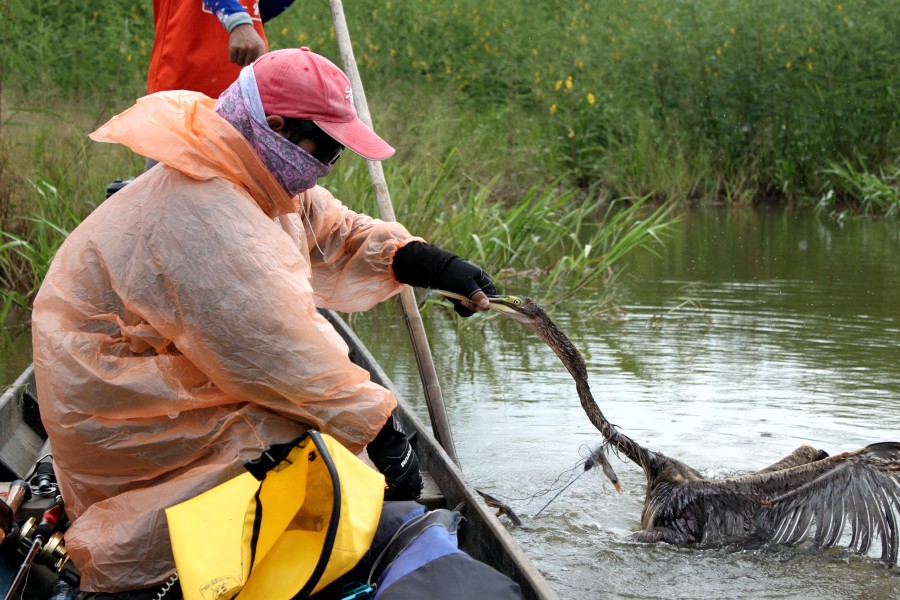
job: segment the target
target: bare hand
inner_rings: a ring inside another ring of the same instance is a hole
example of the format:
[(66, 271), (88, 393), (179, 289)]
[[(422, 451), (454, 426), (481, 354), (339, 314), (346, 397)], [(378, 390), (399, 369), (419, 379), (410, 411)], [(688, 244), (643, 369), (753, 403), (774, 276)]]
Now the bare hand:
[(490, 306), (490, 302), (484, 292), (480, 291), (474, 294), (470, 300), (464, 300), (460, 301), (463, 307), (474, 312), (479, 312), (489, 310)]
[(251, 24), (243, 24), (234, 28), (230, 34), (229, 41), (229, 61), (243, 67), (250, 64), (257, 58), (266, 52), (266, 48), (265, 43)]

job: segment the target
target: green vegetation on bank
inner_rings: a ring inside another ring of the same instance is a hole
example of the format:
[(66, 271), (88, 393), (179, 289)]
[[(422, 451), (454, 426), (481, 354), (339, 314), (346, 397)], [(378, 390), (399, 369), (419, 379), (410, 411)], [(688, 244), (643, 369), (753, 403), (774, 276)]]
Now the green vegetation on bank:
[[(399, 80), (438, 85), (464, 99), (467, 114), (491, 116), (512, 106), (520, 119), (538, 124), (503, 149), (513, 151), (521, 145), (542, 148), (542, 165), (584, 187), (602, 186), (614, 196), (652, 193), (663, 198), (749, 202), (803, 200), (844, 183), (830, 175), (831, 165), (850, 158), (872, 174), (891, 164), (900, 149), (900, 17), (892, 0), (782, 2), (775, 0), (685, 0), (641, 0), (542, 2), (528, 5), (498, 0), (450, 2), (379, 2), (368, 11), (356, 6), (357, 31), (366, 32), (356, 47), (371, 82), (380, 86)], [(329, 44), (325, 14), (312, 34), (286, 19), (275, 38), (280, 43)]]
[[(614, 262), (632, 248), (654, 240), (670, 216), (666, 209), (646, 212), (639, 202), (611, 203), (615, 199), (649, 198), (653, 204), (718, 201), (737, 203), (807, 203), (829, 213), (897, 214), (900, 143), (900, 21), (894, 0), (780, 2), (773, 0), (682, 0), (550, 1), (527, 4), (508, 0), (357, 0), (344, 6), (376, 128), (399, 149), (384, 166), (398, 217), (416, 231), (508, 277), (535, 269), (557, 298), (576, 292), (587, 278), (615, 275)], [(86, 134), (143, 93), (153, 34), (151, 3), (144, 0), (97, 0), (84, 8), (62, 0), (31, 3), (5, 1), (0, 6), (0, 280), (4, 292), (1, 317), (15, 304), (27, 307), (58, 242), (102, 199), (107, 182), (139, 174), (143, 161), (125, 150), (87, 141)], [(266, 27), (272, 48), (305, 45), (340, 62), (327, 2), (298, 2)], [(324, 183), (353, 208), (374, 213), (364, 162), (349, 156)]]
[[(378, 128), (404, 142), (406, 121), (441, 95), (454, 98), (443, 118), (466, 122), (491, 130), (489, 147), (467, 147), (476, 174), (496, 172), (496, 166), (517, 167), (507, 171), (509, 180), (561, 180), (583, 189), (604, 189), (611, 197), (653, 195), (680, 200), (775, 201), (815, 199), (832, 188), (852, 202), (856, 197), (832, 168), (850, 159), (865, 173), (897, 172), (894, 160), (900, 148), (900, 15), (893, 0), (781, 2), (777, 0), (683, 0), (549, 1), (526, 5), (508, 0), (461, 0), (451, 3), (434, 0), (357, 0), (344, 6), (357, 58), (374, 106)], [(77, 99), (81, 110), (118, 109), (142, 92), (153, 32), (150, 2), (101, 0), (75, 11), (67, 1), (47, 0), (32, 5), (7, 1), (3, 17), (4, 101), (30, 106), (29, 97)], [(297, 3), (267, 26), (272, 48), (305, 45), (338, 59), (327, 1)], [(467, 128), (447, 127), (435, 146), (463, 145)]]

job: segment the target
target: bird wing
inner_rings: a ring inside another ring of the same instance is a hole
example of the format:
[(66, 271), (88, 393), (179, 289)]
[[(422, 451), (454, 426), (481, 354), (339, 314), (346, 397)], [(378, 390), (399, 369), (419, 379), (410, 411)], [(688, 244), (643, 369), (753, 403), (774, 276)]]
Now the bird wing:
[(880, 538), (882, 546), (881, 560), (889, 564), (897, 563), (900, 538), (898, 523), (900, 516), (900, 442), (883, 442), (855, 451), (833, 456), (801, 466), (721, 480), (703, 480), (690, 482), (690, 487), (701, 492), (705, 523), (703, 541), (714, 542), (741, 537), (749, 537), (788, 545), (800, 543), (814, 527), (814, 542), (822, 548), (832, 547), (838, 542), (847, 523), (852, 527), (849, 547), (862, 554), (868, 551), (875, 537)]

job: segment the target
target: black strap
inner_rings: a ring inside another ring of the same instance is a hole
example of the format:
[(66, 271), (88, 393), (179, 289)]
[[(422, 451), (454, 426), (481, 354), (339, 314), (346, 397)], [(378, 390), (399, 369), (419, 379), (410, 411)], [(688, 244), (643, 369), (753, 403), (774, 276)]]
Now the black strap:
[(244, 463), (244, 467), (258, 480), (262, 482), (268, 472), (284, 461), (294, 448), (302, 444), (305, 439), (310, 435), (311, 430), (304, 433), (300, 436), (289, 442), (278, 444), (274, 444), (266, 448), (258, 458), (249, 460)]
[[(319, 432), (310, 430), (292, 442), (271, 446), (257, 459), (245, 463), (245, 467), (258, 479), (262, 482), (266, 473), (285, 459), (293, 448), (303, 443), (307, 436), (311, 439), (328, 470), (332, 482), (333, 498), (331, 514), (319, 559), (311, 575), (303, 587), (293, 596), (291, 600), (306, 600), (312, 593), (324, 573), (332, 553), (339, 525), (341, 510), (341, 493), (339, 476), (333, 460)], [(248, 574), (252, 572), (256, 557), (256, 550), (262, 521), (263, 507), (260, 499), (261, 483), (255, 495), (255, 511), (252, 538), (250, 542), (251, 552), (250, 570)]]
[(341, 510), (341, 494), (339, 478), (335, 464), (320, 435), (317, 431), (309, 431), (310, 435), (328, 469), (332, 481), (333, 497), (332, 510), (322, 550), (317, 564), (312, 574), (306, 584), (298, 593), (293, 596), (292, 600), (305, 600), (310, 596), (324, 572), (330, 559), (334, 545), (339, 523)]

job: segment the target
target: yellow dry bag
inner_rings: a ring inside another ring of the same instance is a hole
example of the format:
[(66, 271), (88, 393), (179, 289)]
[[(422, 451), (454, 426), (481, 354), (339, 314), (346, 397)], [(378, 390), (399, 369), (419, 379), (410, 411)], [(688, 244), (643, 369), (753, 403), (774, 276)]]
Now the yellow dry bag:
[(228, 600), (240, 594), (240, 600), (272, 600), (305, 598), (329, 584), (351, 569), (370, 547), (380, 515), (384, 490), (384, 477), (327, 435), (311, 431), (293, 442), (271, 447), (258, 459), (247, 463), (248, 472), (194, 498), (166, 510), (175, 562), (185, 600)]

